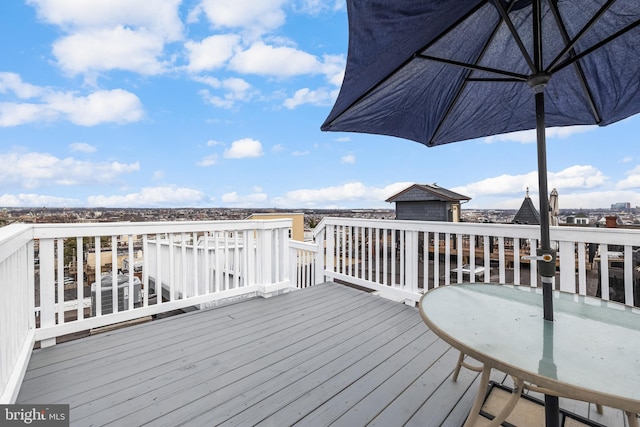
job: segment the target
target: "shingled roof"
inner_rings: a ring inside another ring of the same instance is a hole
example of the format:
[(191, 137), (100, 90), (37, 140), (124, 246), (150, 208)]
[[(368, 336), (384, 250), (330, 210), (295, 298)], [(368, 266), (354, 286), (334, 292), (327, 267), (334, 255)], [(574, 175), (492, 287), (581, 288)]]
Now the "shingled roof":
[(523, 224), (540, 225), (540, 215), (529, 196), (528, 189), (524, 200), (519, 210), (516, 214), (512, 222), (518, 224)]
[(386, 202), (411, 201), (441, 201), (450, 202), (471, 200), (471, 198), (438, 186), (435, 184), (413, 184), (411, 186), (387, 199)]

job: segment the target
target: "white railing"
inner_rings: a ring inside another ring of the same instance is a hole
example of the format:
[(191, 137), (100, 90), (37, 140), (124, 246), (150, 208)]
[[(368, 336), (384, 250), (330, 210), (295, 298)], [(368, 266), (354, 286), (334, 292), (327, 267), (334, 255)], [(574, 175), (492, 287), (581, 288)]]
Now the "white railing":
[[(35, 284), (39, 327), (36, 331), (36, 338), (43, 346), (54, 345), (56, 337), (190, 306), (211, 306), (230, 299), (260, 295), (267, 296), (290, 288), (288, 236), (292, 221), (286, 220), (182, 222), (178, 223), (128, 223), (37, 225), (32, 229), (38, 246), (39, 266), (39, 278)], [(123, 274), (122, 270), (125, 257), (129, 266), (141, 265)]]
[[(319, 248), (324, 248), (324, 256), (318, 256), (319, 280), (341, 280), (371, 289), (412, 304), (418, 301), (424, 290), (452, 283), (465, 282), (508, 283), (539, 286), (536, 263), (522, 258), (532, 254), (538, 243), (540, 227), (525, 225), (457, 223), (387, 220), (370, 220), (339, 218), (324, 218), (313, 232)], [(573, 227), (551, 227), (551, 239), (558, 250), (556, 285), (559, 290), (585, 295), (590, 292), (607, 300), (611, 299), (630, 305), (638, 304), (638, 280), (633, 278), (638, 263), (633, 257), (640, 249), (640, 230)]]
[[(292, 220), (182, 222), (176, 223), (128, 223), (11, 225), (0, 230), (0, 403), (11, 402), (15, 397), (34, 343), (38, 341), (42, 347), (55, 344), (56, 337), (187, 307), (206, 307), (243, 298), (276, 294), (294, 287), (303, 288), (328, 280), (342, 281), (374, 290), (386, 296), (415, 304), (426, 289), (458, 282), (493, 282), (538, 286), (537, 265), (524, 259), (538, 243), (538, 226), (326, 218), (314, 230), (315, 242), (298, 242), (288, 239)], [(551, 238), (558, 251), (556, 285), (562, 291), (594, 295), (632, 305), (639, 305), (640, 230), (575, 227), (551, 227)]]
[(322, 282), (322, 277), (317, 277), (317, 256), (319, 249), (316, 243), (291, 240), (289, 244), (290, 250), (290, 264), (291, 268), (290, 277), (296, 288), (306, 288)]
[(33, 285), (34, 272), (33, 265), (34, 261), (33, 252), (33, 233), (31, 227), (23, 225), (11, 225), (0, 229), (0, 404), (6, 404), (14, 402), (25, 372), (35, 340), (35, 325), (33, 313), (34, 306)]

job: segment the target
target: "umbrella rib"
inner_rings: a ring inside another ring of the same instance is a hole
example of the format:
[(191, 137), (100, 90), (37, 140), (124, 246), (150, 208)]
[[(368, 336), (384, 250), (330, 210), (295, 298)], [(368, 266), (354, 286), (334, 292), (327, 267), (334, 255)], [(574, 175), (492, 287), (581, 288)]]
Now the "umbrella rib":
[[(460, 66), (465, 67), (467, 72), (462, 84), (459, 88), (452, 101), (449, 105), (441, 120), (439, 120), (438, 124), (434, 132), (433, 132), (431, 140), (426, 144), (431, 146), (434, 139), (439, 132), (442, 126), (453, 110), (454, 105), (456, 105), (461, 95), (465, 89), (469, 81), (473, 81), (476, 79), (470, 79), (469, 76), (473, 70), (473, 68), (469, 66), (471, 64), (462, 64), (461, 62)], [(485, 55), (486, 51), (497, 33), (500, 25), (500, 21), (498, 21), (491, 35), (485, 44), (482, 50), (476, 60), (476, 64)], [(516, 78), (506, 79), (499, 79), (503, 81), (510, 81), (514, 80), (521, 81), (524, 77), (526, 82), (526, 76), (516, 76)], [(485, 80), (489, 81), (492, 79), (487, 79)], [(475, 65), (476, 68), (480, 66)]]
[(331, 124), (351, 108), (374, 91), (388, 80), (401, 69), (410, 62), (415, 59), (417, 53), (426, 50), (443, 37), (452, 29), (471, 16), (491, 0), (483, 0), (472, 9), (450, 26), (440, 35), (416, 51), (412, 56), (408, 57), (405, 61), (379, 81), (354, 100), (332, 119), (331, 122), (324, 124), (330, 129)]
[(510, 77), (518, 81), (527, 82), (528, 76), (518, 73), (487, 67), (462, 62), (448, 59), (435, 57), (419, 53), (414, 56), (417, 58), (453, 65), (473, 71), (482, 71), (505, 76)]
[(619, 31), (604, 39), (598, 43), (576, 55), (560, 63), (554, 68), (548, 71), (551, 73), (554, 73), (565, 68), (570, 65), (578, 61), (584, 57), (628, 32), (636, 27), (640, 26), (640, 20), (638, 20)]
[[(529, 66), (533, 74), (535, 74), (539, 71), (536, 67), (533, 60), (527, 51), (525, 46), (507, 12), (504, 8), (501, 1), (495, 0), (493, 2), (501, 17), (507, 26), (513, 38), (520, 50), (522, 54), (524, 59)], [(515, 1), (511, 3), (512, 7), (515, 3)]]
[[(569, 41), (567, 45), (554, 59), (547, 68), (547, 71), (553, 70), (555, 65), (559, 62), (561, 58), (565, 56), (568, 52), (574, 50), (574, 48), (577, 43), (583, 36), (602, 16), (611, 6), (617, 0), (610, 0), (604, 4), (592, 18), (578, 33), (573, 40)], [(557, 6), (556, 2), (551, 2), (554, 15), (559, 14), (557, 10)], [(566, 31), (563, 25), (562, 29)]]
[[(582, 67), (580, 62), (574, 62), (575, 70), (583, 90), (585, 94), (588, 105), (594, 117), (596, 123), (600, 123), (602, 119), (594, 101), (593, 95), (589, 87)], [(550, 1), (550, 6), (560, 32), (566, 44), (569, 45), (570, 39), (568, 32), (560, 14), (557, 4), (557, 0)], [(572, 46), (568, 51), (572, 57), (576, 55), (575, 49)], [(549, 67), (553, 66), (553, 63), (549, 66)]]

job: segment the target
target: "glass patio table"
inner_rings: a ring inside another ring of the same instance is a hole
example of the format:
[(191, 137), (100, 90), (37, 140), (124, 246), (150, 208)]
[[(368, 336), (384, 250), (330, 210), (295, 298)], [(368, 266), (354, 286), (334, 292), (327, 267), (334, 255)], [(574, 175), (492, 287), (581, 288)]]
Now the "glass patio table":
[(427, 292), (420, 300), (419, 311), (426, 324), (443, 340), (483, 364), (480, 389), (465, 426), (474, 425), (483, 403), (491, 369), (496, 369), (513, 377), (515, 385), (512, 397), (491, 425), (499, 425), (513, 409), (524, 387), (539, 387), (546, 393), (622, 409), (627, 413), (630, 427), (638, 427), (637, 415), (640, 411), (640, 310), (623, 305), (595, 298), (554, 291), (554, 322), (543, 320), (542, 289), (492, 284), (460, 284), (436, 288)]

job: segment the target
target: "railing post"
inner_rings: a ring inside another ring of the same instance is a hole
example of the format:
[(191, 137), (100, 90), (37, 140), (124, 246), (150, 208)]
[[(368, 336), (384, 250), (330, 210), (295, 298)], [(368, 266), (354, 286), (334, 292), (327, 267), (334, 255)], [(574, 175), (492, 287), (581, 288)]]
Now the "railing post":
[[(325, 234), (326, 242), (325, 265), (325, 269), (322, 273), (324, 277), (324, 271), (332, 272), (335, 270), (336, 252), (336, 229), (334, 225), (327, 225)], [(319, 249), (324, 252), (322, 248)], [(325, 279), (323, 276), (323, 282)]]
[(315, 275), (314, 284), (324, 283), (325, 279), (324, 273), (328, 256), (325, 252), (325, 237), (327, 233), (326, 227), (316, 236), (317, 253), (315, 261), (316, 265), (315, 270)]
[[(405, 258), (406, 265), (405, 272), (406, 276), (405, 285), (405, 290), (414, 293), (418, 293), (418, 259), (419, 255), (418, 242), (419, 240), (418, 231), (407, 231), (405, 238), (406, 251)], [(415, 302), (405, 298), (405, 305), (415, 306)]]
[[(49, 238), (40, 239), (39, 247), (40, 269), (39, 285), (40, 305), (40, 329), (56, 326), (55, 315), (55, 262), (54, 239)], [(52, 346), (56, 344), (56, 338), (50, 338), (41, 341), (41, 348)]]
[(267, 285), (271, 282), (273, 265), (273, 258), (272, 254), (273, 242), (273, 238), (271, 230), (267, 230), (263, 229), (259, 229), (259, 259), (261, 260), (261, 264), (259, 284), (264, 286)]

